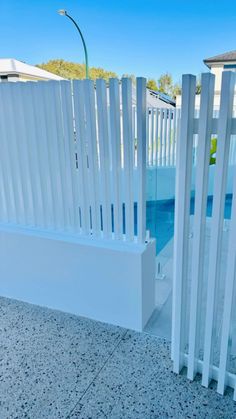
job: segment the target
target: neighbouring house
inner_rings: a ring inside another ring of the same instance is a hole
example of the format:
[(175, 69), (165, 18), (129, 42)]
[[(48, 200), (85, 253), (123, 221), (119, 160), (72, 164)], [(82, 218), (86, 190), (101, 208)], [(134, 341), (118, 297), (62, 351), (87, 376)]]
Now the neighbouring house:
[(63, 78), (57, 75), (50, 72), (44, 70), (35, 66), (30, 65), (18, 60), (11, 58), (2, 58), (0, 61), (0, 82), (4, 82), (9, 81), (9, 82), (26, 81), (38, 81), (59, 80), (63, 80)]
[[(214, 109), (218, 111), (220, 104), (220, 95), (221, 89), (222, 71), (236, 71), (236, 50), (228, 52), (219, 55), (204, 59), (203, 62), (208, 68), (215, 76), (215, 84), (214, 105)], [(181, 95), (178, 95), (176, 99), (176, 105), (179, 109), (181, 106)], [(196, 108), (200, 108), (200, 93), (196, 97)], [(234, 108), (236, 105), (236, 96), (235, 94), (234, 103)]]

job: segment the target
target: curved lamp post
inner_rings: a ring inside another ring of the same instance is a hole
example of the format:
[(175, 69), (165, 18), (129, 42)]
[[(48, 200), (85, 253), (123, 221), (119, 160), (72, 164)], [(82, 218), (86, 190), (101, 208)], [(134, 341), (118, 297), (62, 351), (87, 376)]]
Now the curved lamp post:
[(57, 12), (62, 16), (65, 16), (69, 18), (73, 23), (77, 29), (81, 38), (83, 45), (85, 56), (86, 75), (87, 80), (89, 78), (89, 74), (88, 59), (87, 49), (83, 35), (79, 27), (73, 18), (68, 14), (66, 10), (62, 9)]

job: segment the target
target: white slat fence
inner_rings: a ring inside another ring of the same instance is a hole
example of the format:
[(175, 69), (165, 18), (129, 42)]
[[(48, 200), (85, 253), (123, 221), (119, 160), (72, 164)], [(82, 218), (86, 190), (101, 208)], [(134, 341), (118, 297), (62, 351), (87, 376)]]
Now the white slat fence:
[[(169, 108), (170, 109), (156, 108), (148, 108), (147, 113), (147, 167), (176, 167), (176, 144), (177, 144), (180, 127), (181, 109)], [(236, 136), (233, 136), (230, 146), (229, 161), (230, 165), (236, 165)], [(196, 156), (198, 136), (195, 133), (194, 138), (193, 163), (196, 164)], [(195, 109), (195, 118), (198, 118), (199, 114), (199, 109)], [(214, 118), (218, 118), (219, 112), (214, 110)]]
[[(234, 314), (236, 299), (236, 247), (235, 243), (236, 227), (236, 175), (234, 181), (231, 218), (225, 230), (224, 216), (227, 176), (229, 162), (230, 146), (233, 137), (236, 133), (236, 120), (233, 116), (233, 100), (235, 84), (235, 73), (224, 71), (222, 81), (220, 110), (217, 116), (213, 111), (214, 83), (214, 74), (203, 74), (200, 109), (199, 115), (194, 117), (196, 77), (189, 75), (183, 75), (180, 137), (177, 146), (175, 226), (172, 337), (172, 356), (174, 372), (179, 373), (186, 365), (188, 378), (192, 380), (198, 372), (202, 375), (202, 384), (207, 387), (212, 379), (218, 382), (217, 391), (223, 395), (225, 386), (230, 386), (235, 390), (234, 397), (236, 401), (236, 366), (233, 361), (236, 355), (235, 348), (232, 344), (236, 327)], [(216, 159), (212, 215), (210, 221), (206, 217), (208, 185), (210, 142), (212, 136), (216, 136), (218, 141)], [(195, 203), (193, 222), (193, 238), (190, 233), (192, 229), (189, 209), (191, 176), (193, 164), (193, 136), (197, 136)]]
[(147, 167), (170, 167), (175, 166), (176, 162), (176, 146), (179, 127), (180, 115), (180, 109), (170, 108), (157, 108), (153, 107), (147, 109)]
[[(111, 78), (108, 89), (104, 80), (83, 80), (54, 82), (0, 83), (0, 192), (1, 196), (0, 223), (21, 226), (34, 229), (115, 240), (122, 240), (133, 243), (138, 242), (144, 243), (146, 238), (146, 209), (145, 182), (146, 158), (146, 80), (141, 78), (137, 78), (137, 109), (134, 116), (132, 105), (132, 91), (131, 80), (123, 78), (121, 82), (121, 93), (118, 80)], [(134, 198), (134, 181), (138, 182), (138, 193)], [(135, 152), (137, 158), (135, 163), (134, 158)]]

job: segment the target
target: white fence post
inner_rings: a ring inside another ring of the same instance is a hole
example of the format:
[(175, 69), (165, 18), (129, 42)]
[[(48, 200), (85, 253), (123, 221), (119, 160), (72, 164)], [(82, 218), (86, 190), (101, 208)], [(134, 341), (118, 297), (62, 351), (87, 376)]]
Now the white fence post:
[(188, 245), (189, 224), (190, 212), (190, 195), (192, 159), (193, 131), (196, 79), (196, 77), (191, 75), (184, 75), (182, 81), (182, 112), (180, 133), (180, 137), (177, 146), (176, 188), (175, 215), (174, 263), (173, 284), (172, 329), (172, 355), (174, 366), (174, 372), (179, 373), (184, 364), (183, 359), (183, 354), (185, 349), (186, 339), (186, 314), (185, 310), (186, 298), (187, 275)]

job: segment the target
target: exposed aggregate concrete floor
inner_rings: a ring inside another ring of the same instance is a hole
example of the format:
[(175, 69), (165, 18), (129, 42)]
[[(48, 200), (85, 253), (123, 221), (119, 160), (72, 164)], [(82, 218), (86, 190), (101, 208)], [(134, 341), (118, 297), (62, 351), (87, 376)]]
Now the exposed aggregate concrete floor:
[(106, 418), (110, 419), (199, 418), (213, 418), (236, 419), (236, 403), (233, 402), (231, 390), (227, 390), (225, 397), (217, 395), (214, 382), (208, 390), (202, 387), (199, 378), (190, 383), (184, 375), (177, 376), (173, 373), (170, 357), (170, 345), (167, 340), (146, 334), (131, 331), (68, 314), (0, 297), (0, 419), (45, 419)]

